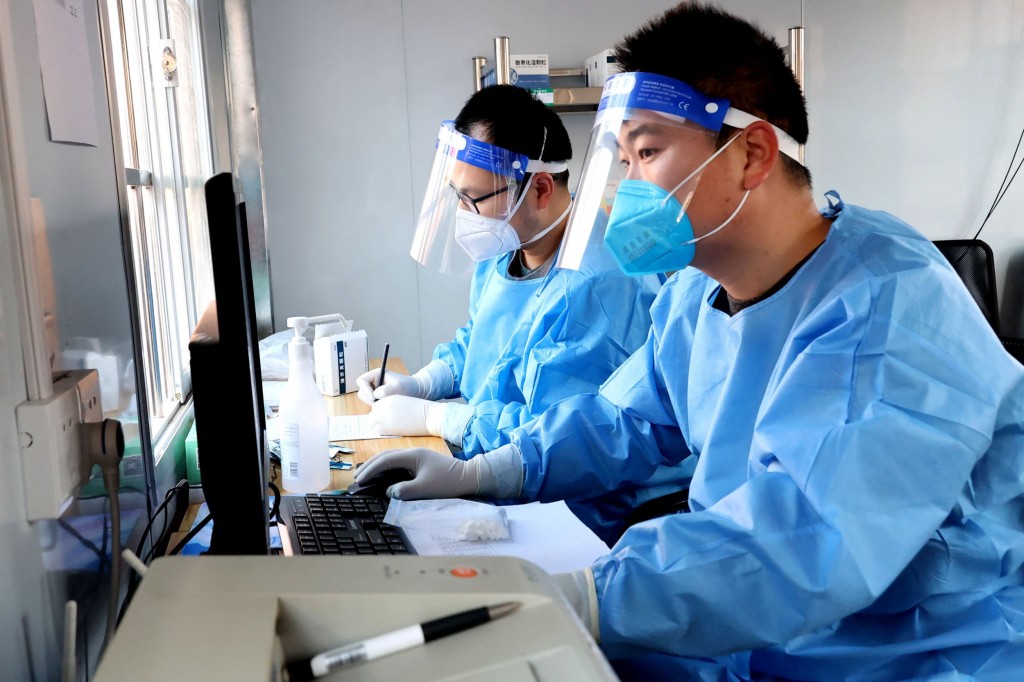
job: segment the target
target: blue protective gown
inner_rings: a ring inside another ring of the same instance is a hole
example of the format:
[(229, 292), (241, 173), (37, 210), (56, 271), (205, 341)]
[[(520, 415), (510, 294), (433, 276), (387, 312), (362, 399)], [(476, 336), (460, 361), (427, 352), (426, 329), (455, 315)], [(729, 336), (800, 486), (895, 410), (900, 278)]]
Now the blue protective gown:
[(835, 218), (826, 241), (777, 293), (731, 317), (710, 305), (721, 287), (697, 270), (683, 270), (666, 283), (652, 309), (652, 336), (595, 394), (567, 399), (512, 436), (524, 461), (525, 499), (572, 499), (643, 480), (656, 467), (681, 461), (678, 443), (685, 440), (697, 461), (690, 489), (691, 511), (636, 524), (595, 567), (602, 647), (624, 678), (856, 680), (937, 679), (1024, 680), (1024, 368), (1007, 354), (957, 276), (928, 240), (891, 215), (840, 204), (825, 215)]

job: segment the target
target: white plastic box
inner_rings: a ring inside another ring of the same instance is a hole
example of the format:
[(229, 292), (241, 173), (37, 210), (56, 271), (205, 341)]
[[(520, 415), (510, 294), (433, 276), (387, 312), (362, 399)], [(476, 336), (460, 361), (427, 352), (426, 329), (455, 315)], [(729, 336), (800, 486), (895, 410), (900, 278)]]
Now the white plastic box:
[(586, 62), (586, 66), (587, 82), (589, 87), (603, 87), (606, 80), (613, 75), (620, 71), (613, 49), (609, 48), (589, 58)]
[(367, 336), (365, 330), (348, 332), (316, 338), (313, 344), (314, 370), (317, 386), (322, 394), (333, 396), (357, 391), (356, 379), (368, 370)]

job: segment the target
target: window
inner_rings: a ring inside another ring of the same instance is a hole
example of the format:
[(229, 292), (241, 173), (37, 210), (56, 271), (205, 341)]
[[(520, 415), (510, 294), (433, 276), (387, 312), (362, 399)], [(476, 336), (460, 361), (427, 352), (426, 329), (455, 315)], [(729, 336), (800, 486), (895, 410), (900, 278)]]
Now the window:
[(165, 424), (187, 398), (190, 388), (187, 344), (201, 305), (214, 297), (205, 218), (204, 181), (212, 175), (212, 151), (201, 46), (198, 0), (105, 0), (111, 34), (113, 88), (117, 99), (123, 162), (126, 169), (128, 208), (142, 337), (145, 385), (152, 437), (157, 438)]

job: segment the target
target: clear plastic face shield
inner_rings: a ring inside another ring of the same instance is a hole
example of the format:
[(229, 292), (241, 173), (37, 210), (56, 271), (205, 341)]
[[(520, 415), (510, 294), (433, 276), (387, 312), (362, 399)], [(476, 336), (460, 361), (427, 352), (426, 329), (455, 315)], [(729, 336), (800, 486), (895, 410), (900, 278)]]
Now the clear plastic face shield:
[[(623, 73), (607, 80), (585, 158), (576, 198), (557, 266), (578, 269), (587, 245), (601, 213), (607, 215), (605, 243), (625, 273), (635, 275), (669, 272), (686, 266), (692, 259), (696, 242), (726, 226), (739, 211), (747, 197), (746, 193), (728, 220), (698, 239), (694, 237), (687, 211), (704, 170), (740, 133), (716, 150), (716, 142), (723, 123), (741, 129), (760, 119), (730, 107), (727, 100), (710, 98), (680, 81), (650, 73)], [(798, 159), (798, 143), (776, 127), (780, 150)]]
[(436, 152), (410, 253), (420, 264), (443, 273), (467, 272), (477, 262), (520, 248), (519, 236), (513, 225), (514, 217), (526, 196), (532, 172), (558, 173), (566, 169), (566, 163), (545, 163), (457, 132), (450, 120), (442, 124), (438, 135)]

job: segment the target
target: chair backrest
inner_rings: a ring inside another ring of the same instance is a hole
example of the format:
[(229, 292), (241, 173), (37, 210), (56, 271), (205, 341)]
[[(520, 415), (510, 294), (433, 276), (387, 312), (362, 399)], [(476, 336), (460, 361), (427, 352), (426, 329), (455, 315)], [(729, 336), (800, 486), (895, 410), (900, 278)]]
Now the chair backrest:
[(1000, 336), (1000, 339), (1004, 347), (1010, 355), (1014, 357), (1019, 363), (1024, 364), (1024, 339)]
[(984, 315), (996, 333), (1000, 331), (994, 262), (992, 250), (984, 241), (976, 239), (963, 239), (961, 240), (942, 240), (934, 241), (935, 245), (951, 264), (982, 311)]

